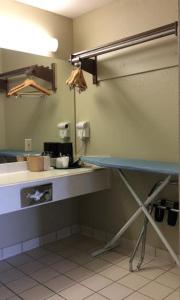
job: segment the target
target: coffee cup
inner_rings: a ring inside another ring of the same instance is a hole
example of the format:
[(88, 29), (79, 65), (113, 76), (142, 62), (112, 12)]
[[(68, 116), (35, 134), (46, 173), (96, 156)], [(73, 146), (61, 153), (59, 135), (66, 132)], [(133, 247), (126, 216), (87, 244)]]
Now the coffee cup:
[(64, 168), (62, 169), (68, 168), (69, 164), (69, 156), (61, 156), (63, 157), (58, 157), (56, 160), (56, 168), (59, 169)]
[(27, 160), (28, 170), (33, 172), (37, 172), (44, 171), (44, 157), (42, 156), (30, 156), (26, 158), (28, 159)]

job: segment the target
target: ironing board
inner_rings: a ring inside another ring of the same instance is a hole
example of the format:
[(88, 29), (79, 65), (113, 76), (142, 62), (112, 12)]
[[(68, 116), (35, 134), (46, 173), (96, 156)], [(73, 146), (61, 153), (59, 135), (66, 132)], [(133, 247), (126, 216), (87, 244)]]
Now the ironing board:
[[(102, 167), (115, 169), (117, 171), (125, 185), (139, 206), (137, 210), (129, 219), (125, 224), (116, 234), (105, 246), (105, 247), (94, 252), (92, 255), (95, 256), (105, 252), (117, 246), (117, 242), (123, 234), (131, 225), (138, 217), (142, 212), (151, 224), (156, 232), (163, 243), (178, 266), (180, 267), (180, 260), (167, 240), (156, 224), (154, 220), (151, 216), (147, 209), (147, 206), (152, 203), (159, 193), (170, 183), (172, 176), (177, 176), (179, 173), (179, 168), (178, 164), (174, 163), (161, 162), (155, 161), (151, 161), (128, 159), (124, 159), (117, 157), (93, 157), (83, 156), (80, 161), (90, 164), (96, 165)], [(152, 192), (148, 195), (147, 199), (143, 202), (139, 197), (132, 186), (131, 186), (123, 172), (123, 170), (139, 171), (140, 172), (155, 173), (165, 175), (165, 178), (157, 185), (153, 188)]]

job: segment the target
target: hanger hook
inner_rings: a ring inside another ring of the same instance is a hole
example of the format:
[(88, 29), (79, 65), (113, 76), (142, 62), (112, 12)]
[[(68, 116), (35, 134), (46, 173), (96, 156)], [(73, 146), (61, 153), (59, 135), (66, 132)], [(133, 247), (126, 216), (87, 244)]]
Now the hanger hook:
[(74, 62), (74, 66), (80, 68), (81, 68), (81, 61), (79, 61), (75, 63)]

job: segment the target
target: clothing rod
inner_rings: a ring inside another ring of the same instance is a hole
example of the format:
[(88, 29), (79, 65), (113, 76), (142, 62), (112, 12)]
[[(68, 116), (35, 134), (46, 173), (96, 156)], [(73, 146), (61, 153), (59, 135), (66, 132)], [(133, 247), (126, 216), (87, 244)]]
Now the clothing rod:
[(16, 95), (14, 95), (16, 98), (25, 96), (26, 97), (45, 97), (45, 94), (40, 92), (22, 92), (24, 93), (19, 93)]
[(152, 69), (144, 71), (132, 73), (123, 75), (119, 75), (112, 77), (105, 78), (101, 79), (98, 79), (98, 82), (102, 82), (105, 81), (118, 79), (134, 76), (145, 74), (153, 72), (162, 71), (160, 70), (165, 70), (175, 68), (179, 67), (178, 66), (178, 64), (175, 65), (167, 66), (159, 68)]
[(173, 22), (175, 23), (171, 23), (167, 25), (166, 25), (153, 29), (131, 36), (112, 42), (105, 44), (102, 45), (93, 49), (91, 49), (83, 51), (78, 52), (73, 54), (74, 56), (78, 55), (77, 56), (86, 52), (87, 53), (92, 51), (95, 50), (101, 49), (107, 47), (113, 46), (114, 44), (118, 44), (124, 42), (124, 43), (130, 40), (130, 39), (133, 40), (140, 38), (138, 37), (143, 37), (154, 34), (155, 30), (157, 32), (162, 32), (166, 31), (170, 29), (175, 29), (175, 33), (177, 34), (177, 28), (178, 22)]
[(70, 57), (70, 62), (74, 64), (82, 59), (96, 57), (96, 56), (108, 53), (114, 51), (129, 47), (143, 43), (157, 39), (168, 36), (173, 34), (177, 35), (177, 26), (178, 24), (179, 23), (176, 22), (163, 26), (147, 31), (122, 39), (118, 40), (119, 41), (112, 42), (102, 46), (88, 50), (83, 51), (72, 54), (71, 59)]

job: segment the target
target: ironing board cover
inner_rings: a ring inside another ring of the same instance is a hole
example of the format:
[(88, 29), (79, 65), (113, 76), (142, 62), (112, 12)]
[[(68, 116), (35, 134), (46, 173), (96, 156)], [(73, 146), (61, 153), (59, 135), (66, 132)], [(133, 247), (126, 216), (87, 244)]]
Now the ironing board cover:
[(178, 163), (172, 163), (156, 161), (152, 161), (133, 159), (126, 159), (118, 157), (114, 157), (96, 156), (85, 156), (81, 157), (81, 162), (84, 162), (102, 167), (120, 169), (132, 170), (137, 171), (148, 172), (164, 174), (178, 175), (179, 171), (179, 167)]

